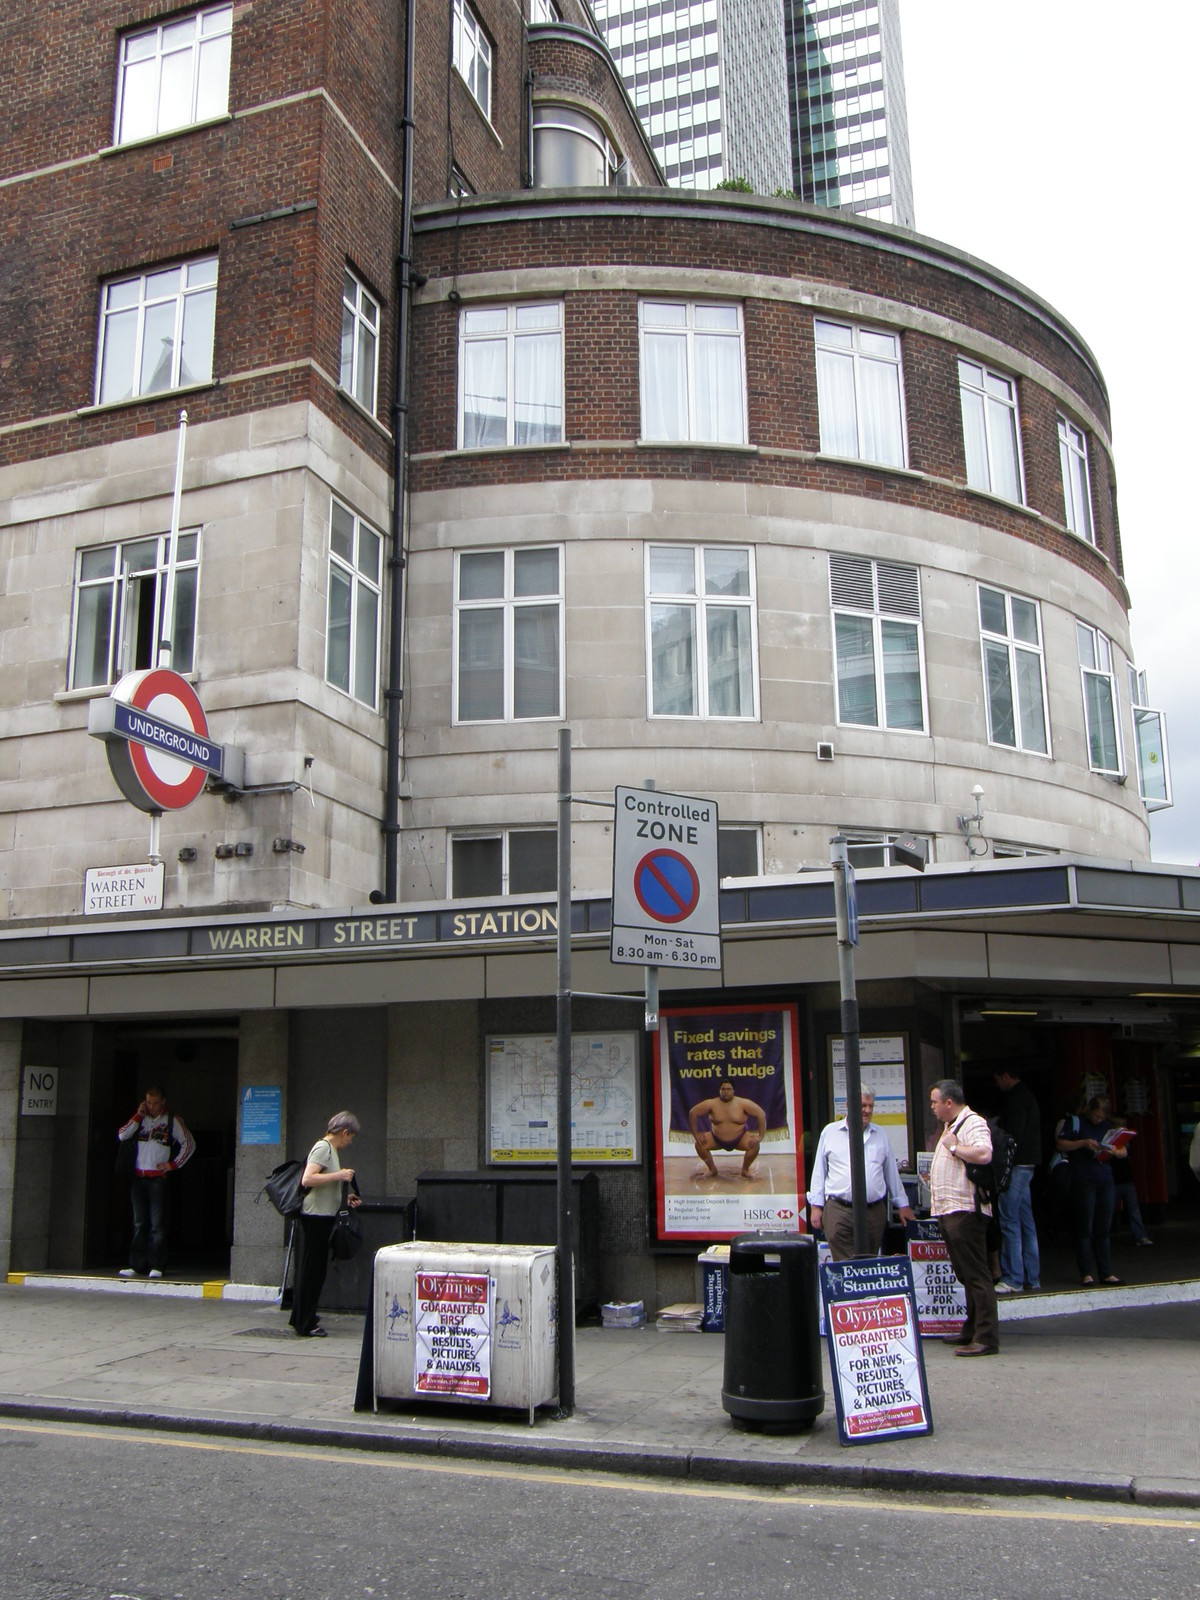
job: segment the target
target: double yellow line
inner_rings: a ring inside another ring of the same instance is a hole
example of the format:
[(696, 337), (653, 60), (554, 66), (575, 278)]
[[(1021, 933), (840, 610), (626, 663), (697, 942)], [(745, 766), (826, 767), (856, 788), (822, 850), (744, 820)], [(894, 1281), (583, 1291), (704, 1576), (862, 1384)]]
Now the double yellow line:
[(345, 1448), (251, 1443), (124, 1428), (2, 1420), (0, 1432), (132, 1443), (149, 1448), (174, 1449), (297, 1461), (319, 1459), (387, 1471), (548, 1484), (557, 1487), (726, 1502), (786, 1503), (800, 1508), (861, 1510), (866, 1502), (912, 1516), (990, 1519), (1106, 1527), (1122, 1526), (1167, 1531), (1200, 1532), (1200, 1520), (1169, 1507), (1116, 1509), (1107, 1503), (1086, 1504), (1076, 1501), (1026, 1503), (992, 1498), (983, 1503), (963, 1504), (950, 1499), (914, 1499), (910, 1494), (880, 1489), (836, 1493), (808, 1488), (740, 1487), (531, 1466), (440, 1461), (430, 1457)]

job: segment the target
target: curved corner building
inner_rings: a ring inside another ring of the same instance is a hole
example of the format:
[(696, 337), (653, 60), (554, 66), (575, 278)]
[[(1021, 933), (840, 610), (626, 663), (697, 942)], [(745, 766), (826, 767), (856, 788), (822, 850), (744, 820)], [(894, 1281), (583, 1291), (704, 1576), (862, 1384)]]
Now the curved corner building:
[[(253, 1203), (265, 1175), (344, 1105), (363, 1123), (355, 1164), (382, 1245), (417, 1215), (425, 1237), (551, 1238), (558, 991), (570, 988), (581, 1299), (694, 1300), (700, 1242), (801, 1220), (805, 1155), (845, 1094), (830, 838), (844, 839), (857, 879), (862, 1066), (898, 1155), (912, 1166), (929, 1141), (928, 1086), (950, 1072), (987, 1109), (994, 1066), (1019, 1061), (1041, 1108), (1047, 1154), (1055, 1118), (1103, 1087), (1138, 1130), (1135, 1171), (1147, 1216), (1191, 1216), (1185, 1149), (1200, 1108), (1194, 1039), (1200, 978), (1200, 875), (1149, 862), (1147, 809), (1171, 802), (1164, 733), (1129, 639), (1105, 384), (1086, 345), (1035, 293), (948, 247), (884, 224), (752, 194), (670, 191), (592, 15), (578, 0), (438, 0), (411, 31), (403, 0), (183, 6), (75, 0), (0, 24), (11, 73), (1, 153), (5, 380), (0, 395), (0, 1266), (104, 1273), (122, 1264), (128, 1206), (111, 1179), (114, 1133), (154, 1080), (197, 1138), (173, 1212), (181, 1271), (276, 1286), (285, 1244), (279, 1219)], [(660, 969), (657, 997), (638, 966), (613, 961), (614, 789), (651, 786), (718, 813), (703, 895), (719, 908), (719, 958)], [(229, 764), (191, 803), (149, 818), (118, 789), (101, 741), (119, 734), (121, 680), (165, 665), (185, 678)], [(718, 1217), (689, 1127), (693, 1092), (713, 1098), (726, 1074), (770, 1126), (756, 1175), (717, 1185), (739, 1201)], [(699, 26), (674, 129), (695, 144), (709, 85)], [(559, 982), (557, 868), (570, 833), (571, 979)], [(570, 798), (559, 800), (562, 730), (571, 743)]]
[[(724, 195), (556, 191), (418, 208), (415, 370), (458, 373), (458, 390), (419, 405), (412, 472), (406, 761), (420, 833), (406, 848), (406, 891), (417, 898), (443, 892), (429, 858), (454, 860), (465, 829), (553, 824), (555, 727), (566, 718), (577, 746), (573, 793), (604, 797), (617, 777), (714, 797), (739, 872), (793, 873), (828, 861), (828, 837), (841, 829), (872, 863), (898, 832), (920, 835), (937, 863), (966, 859), (965, 814), (981, 785), (984, 830), (970, 829), (975, 856), (1055, 852), (1140, 859), (1148, 857), (1147, 802), (1166, 798), (1139, 705), (1122, 572), (1106, 389), (1088, 346), (1046, 304), (995, 270), (925, 238), (792, 204)], [(584, 809), (576, 820), (577, 888), (602, 890), (609, 873), (603, 813)]]

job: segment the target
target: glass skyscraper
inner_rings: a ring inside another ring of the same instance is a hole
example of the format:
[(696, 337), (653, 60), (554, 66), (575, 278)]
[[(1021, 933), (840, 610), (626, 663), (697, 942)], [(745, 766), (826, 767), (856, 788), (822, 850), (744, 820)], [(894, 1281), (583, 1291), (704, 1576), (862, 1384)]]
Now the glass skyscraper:
[(914, 218), (898, 0), (784, 0), (793, 191), (803, 200), (914, 228)]
[(898, 0), (593, 0), (593, 11), (670, 185), (707, 190), (724, 179), (745, 178), (757, 193), (793, 192), (804, 201), (914, 227)]
[(710, 189), (724, 179), (746, 178), (756, 192), (768, 194), (792, 188), (783, 7), (773, 0), (593, 0), (592, 8), (669, 183), (672, 187)]

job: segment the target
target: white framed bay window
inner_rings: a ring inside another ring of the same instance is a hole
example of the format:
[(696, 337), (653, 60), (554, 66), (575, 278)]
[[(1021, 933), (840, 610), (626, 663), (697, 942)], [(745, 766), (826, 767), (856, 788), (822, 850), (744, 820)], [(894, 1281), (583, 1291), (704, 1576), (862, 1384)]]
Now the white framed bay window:
[(1038, 603), (1027, 598), (979, 585), (978, 599), (989, 739), (990, 743), (1045, 755), (1050, 753), (1046, 706), (1044, 655)]
[(382, 536), (336, 498), (331, 500), (326, 652), (326, 680), (334, 687), (372, 709), (377, 709), (382, 601)]
[(218, 258), (212, 255), (105, 282), (102, 291), (96, 379), (96, 404), (106, 405), (212, 381)]
[(456, 558), (454, 614), (454, 722), (461, 723), (561, 718), (564, 698), (563, 665), (564, 607), (561, 546), (459, 552)]
[(645, 547), (648, 716), (754, 720), (758, 717), (756, 602), (753, 552), (747, 548), (654, 544)]
[(1090, 543), (1095, 543), (1086, 437), (1082, 431), (1060, 414), (1057, 419), (1058, 438), (1066, 524), (1069, 530)]
[(1138, 767), (1139, 793), (1149, 812), (1173, 806), (1165, 713), (1150, 707), (1147, 674), (1129, 663), (1130, 693)]
[(457, 899), (556, 892), (558, 873), (556, 828), (512, 828), (489, 831), (466, 831), (453, 833), (449, 838), (448, 896)]
[(556, 302), (465, 307), (460, 314), (459, 366), (458, 448), (466, 450), (554, 444), (563, 441), (563, 304)]
[(926, 730), (924, 664), (919, 573), (917, 567), (831, 553), (829, 557), (831, 602), (835, 648), (837, 717), (838, 723), (920, 733)]
[(1125, 771), (1119, 721), (1117, 686), (1111, 640), (1099, 630), (1077, 620), (1077, 637), (1082, 685), (1085, 726), (1090, 766), (1093, 771), (1112, 778), (1123, 777)]
[(745, 370), (742, 307), (738, 304), (643, 300), (639, 304), (641, 415), (642, 440), (649, 442), (684, 442), (744, 445), (747, 439)]
[(492, 46), (476, 14), (467, 0), (453, 0), (452, 43), (453, 63), (485, 117), (490, 121), (492, 69)]
[(203, 8), (124, 35), (120, 41), (114, 142), (121, 144), (147, 139), (224, 115), (228, 108), (233, 5), (223, 4)]
[(821, 451), (826, 454), (901, 468), (907, 464), (900, 338), (896, 335), (850, 324), (837, 323), (818, 318), (814, 321)]
[(1024, 503), (1016, 381), (977, 362), (959, 359), (960, 395), (968, 485), (1018, 504)]
[(379, 324), (379, 304), (354, 274), (346, 268), (343, 273), (342, 327), (340, 349), (339, 384), (372, 416), (376, 414), (377, 394)]
[[(77, 556), (70, 659), (69, 688), (75, 690), (111, 685), (127, 673), (156, 666), (164, 619), (169, 559), (169, 534), (82, 549)], [(171, 665), (176, 672), (191, 673), (194, 664), (200, 535), (198, 529), (180, 531), (175, 552), (174, 613), (169, 634), (172, 648)]]

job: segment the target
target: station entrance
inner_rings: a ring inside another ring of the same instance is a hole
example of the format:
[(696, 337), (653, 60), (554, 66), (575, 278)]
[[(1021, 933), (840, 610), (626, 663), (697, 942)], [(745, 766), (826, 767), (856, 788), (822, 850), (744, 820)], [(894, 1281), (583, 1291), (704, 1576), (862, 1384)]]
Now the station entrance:
[(180, 1117), (194, 1137), (196, 1150), (185, 1166), (171, 1178), (170, 1275), (185, 1277), (222, 1278), (228, 1276), (233, 1226), (233, 1178), (237, 1123), (238, 1026), (236, 1019), (131, 1021), (95, 1025), (91, 1085), (84, 1263), (89, 1270), (115, 1270), (126, 1264), (131, 1230), (128, 1183), (116, 1177), (117, 1129), (132, 1116), (148, 1085), (158, 1084), (173, 1115)]

